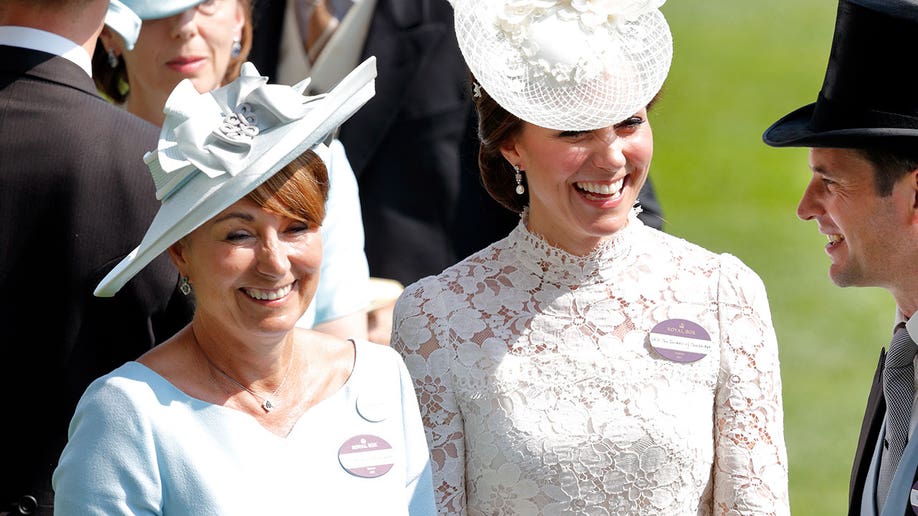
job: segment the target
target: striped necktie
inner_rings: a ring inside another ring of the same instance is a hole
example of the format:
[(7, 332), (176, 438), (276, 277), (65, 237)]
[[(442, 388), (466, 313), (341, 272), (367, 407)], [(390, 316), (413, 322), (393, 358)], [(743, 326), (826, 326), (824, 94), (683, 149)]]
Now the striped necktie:
[(885, 502), (890, 484), (908, 440), (908, 433), (914, 396), (914, 372), (913, 363), (917, 347), (908, 334), (904, 324), (895, 331), (886, 357), (883, 375), (883, 385), (886, 402), (886, 440), (887, 448), (882, 456), (877, 488), (877, 505), (881, 510)]

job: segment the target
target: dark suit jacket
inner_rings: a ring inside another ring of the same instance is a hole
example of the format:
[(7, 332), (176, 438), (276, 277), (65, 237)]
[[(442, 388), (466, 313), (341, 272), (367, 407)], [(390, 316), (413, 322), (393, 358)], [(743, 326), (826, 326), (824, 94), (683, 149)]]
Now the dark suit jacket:
[[(366, 238), (366, 251), (371, 275), (396, 279), (407, 285), (427, 275), (436, 274), (464, 257), (507, 235), (520, 218), (489, 197), (480, 182), (477, 163), (477, 121), (470, 95), (468, 72), (455, 37), (452, 8), (447, 0), (378, 0), (362, 57), (377, 56), (376, 96), (343, 125), (339, 134), (358, 179)], [(275, 76), (285, 0), (256, 0), (254, 7), (254, 42), (250, 59), (262, 74)], [(641, 217), (657, 228), (662, 224), (652, 187), (641, 197), (647, 214)]]
[(189, 301), (176, 292), (178, 274), (163, 254), (111, 299), (94, 298), (91, 291), (108, 270), (139, 243), (159, 205), (142, 155), (157, 145), (158, 129), (101, 99), (88, 75), (72, 62), (46, 53), (0, 45), (0, 296), (0, 362), (4, 405), (0, 449), (0, 514), (30, 495), (43, 507), (35, 514), (51, 514), (51, 476), (66, 440), (67, 429), (76, 403), (91, 380), (140, 355), (190, 321), (192, 308)]
[(882, 373), (885, 360), (885, 349), (881, 353), (869, 395), (860, 433), (849, 486), (849, 515), (854, 516), (859, 515), (862, 496), (871, 461), (885, 415), (885, 401), (882, 385)]
[[(872, 383), (860, 433), (849, 486), (849, 516), (860, 516), (862, 513), (860, 509), (861, 501), (877, 441), (884, 437), (880, 434), (885, 416), (885, 399), (882, 386), (883, 370), (886, 353), (884, 349), (881, 353)], [(915, 512), (907, 505), (891, 512), (895, 514), (902, 514), (906, 516), (913, 516)], [(911, 472), (912, 482), (918, 481), (918, 471)]]

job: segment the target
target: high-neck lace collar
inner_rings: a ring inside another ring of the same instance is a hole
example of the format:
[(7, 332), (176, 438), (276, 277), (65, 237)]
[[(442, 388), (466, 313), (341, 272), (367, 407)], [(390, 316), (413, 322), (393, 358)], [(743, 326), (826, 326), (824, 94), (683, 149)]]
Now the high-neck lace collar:
[(550, 283), (574, 287), (580, 285), (602, 282), (617, 275), (623, 267), (628, 265), (628, 258), (644, 225), (637, 216), (640, 210), (634, 209), (629, 215), (629, 224), (605, 240), (595, 249), (585, 256), (577, 256), (547, 242), (542, 236), (532, 232), (527, 228), (528, 212), (524, 211), (518, 225), (509, 235), (510, 246), (515, 252), (521, 266)]

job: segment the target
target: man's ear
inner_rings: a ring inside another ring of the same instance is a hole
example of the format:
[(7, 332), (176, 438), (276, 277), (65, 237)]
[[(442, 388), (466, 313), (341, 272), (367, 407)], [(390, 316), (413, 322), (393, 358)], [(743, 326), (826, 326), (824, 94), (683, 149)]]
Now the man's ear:
[(918, 167), (908, 173), (902, 180), (907, 190), (907, 195), (909, 195), (911, 199), (909, 218), (914, 225), (918, 225)]

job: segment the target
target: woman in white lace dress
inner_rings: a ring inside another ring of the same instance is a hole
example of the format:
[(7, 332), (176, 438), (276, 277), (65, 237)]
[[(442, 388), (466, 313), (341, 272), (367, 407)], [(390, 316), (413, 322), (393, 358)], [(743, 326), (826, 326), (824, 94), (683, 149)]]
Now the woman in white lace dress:
[(454, 0), (457, 34), (472, 75), (479, 120), (481, 175), (491, 195), (522, 218), (510, 235), (440, 273), (409, 285), (395, 308), (392, 345), (402, 353), (414, 380), (431, 449), (439, 513), (483, 515), (788, 514), (787, 469), (778, 349), (762, 280), (736, 257), (713, 252), (643, 225), (633, 205), (650, 167), (654, 143), (646, 109), (663, 84), (672, 57), (671, 37), (657, 1), (523, 0)]

